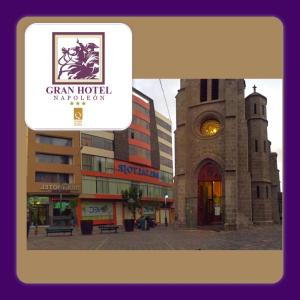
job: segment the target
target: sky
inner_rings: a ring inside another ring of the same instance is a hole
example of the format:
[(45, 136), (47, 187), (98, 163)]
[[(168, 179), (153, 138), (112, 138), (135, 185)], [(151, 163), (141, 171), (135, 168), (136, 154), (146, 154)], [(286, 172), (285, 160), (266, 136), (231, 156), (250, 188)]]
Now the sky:
[[(256, 91), (261, 94), (267, 97), (268, 138), (271, 142), (271, 152), (277, 152), (278, 156), (277, 160), (280, 173), (281, 186), (282, 184), (283, 146), (283, 102), (282, 79), (245, 79), (246, 82), (245, 97), (252, 93), (254, 84), (257, 88)], [(161, 79), (162, 84), (166, 98), (166, 102), (165, 102), (160, 84), (159, 79), (133, 79), (133, 86), (154, 100), (155, 109), (164, 115), (168, 117), (170, 112), (170, 118), (172, 122), (173, 140), (173, 154), (174, 152), (174, 131), (176, 128), (176, 102), (175, 97), (180, 87), (180, 79)]]

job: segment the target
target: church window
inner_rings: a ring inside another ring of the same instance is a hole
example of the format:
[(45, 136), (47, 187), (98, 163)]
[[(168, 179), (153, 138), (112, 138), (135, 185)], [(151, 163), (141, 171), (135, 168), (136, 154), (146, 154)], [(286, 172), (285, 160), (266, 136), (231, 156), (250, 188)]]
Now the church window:
[(257, 107), (255, 102), (254, 107), (254, 114), (257, 114)]
[(219, 98), (219, 80), (217, 79), (212, 79), (212, 100), (215, 100)]
[(207, 79), (201, 79), (200, 82), (200, 101), (203, 102), (207, 101)]
[(255, 152), (258, 152), (258, 140), (255, 140)]
[(256, 186), (256, 194), (257, 198), (260, 198), (260, 187), (258, 186)]
[(221, 125), (219, 121), (214, 119), (209, 119), (211, 120), (207, 120), (202, 123), (200, 129), (200, 133), (204, 136), (213, 136), (217, 134), (220, 130), (221, 129)]

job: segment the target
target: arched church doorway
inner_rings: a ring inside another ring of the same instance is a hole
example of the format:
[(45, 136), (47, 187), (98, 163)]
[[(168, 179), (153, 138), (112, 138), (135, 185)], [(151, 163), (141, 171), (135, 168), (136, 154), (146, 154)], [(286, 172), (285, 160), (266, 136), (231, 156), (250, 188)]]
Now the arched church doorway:
[(198, 225), (222, 224), (223, 222), (222, 183), (222, 178), (220, 170), (217, 164), (213, 161), (207, 161), (201, 168), (199, 172), (198, 183)]

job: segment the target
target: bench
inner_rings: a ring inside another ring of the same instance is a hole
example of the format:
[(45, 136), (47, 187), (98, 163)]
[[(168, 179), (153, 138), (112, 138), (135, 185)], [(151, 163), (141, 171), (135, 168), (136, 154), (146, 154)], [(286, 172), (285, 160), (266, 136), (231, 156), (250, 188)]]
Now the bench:
[(48, 234), (53, 233), (62, 233), (69, 232), (71, 236), (72, 235), (73, 227), (71, 226), (50, 226), (46, 228), (46, 233), (48, 237)]
[(117, 228), (118, 230), (119, 226), (114, 224), (102, 224), (98, 226), (100, 227), (99, 228), (102, 234), (103, 231), (115, 231), (116, 234), (117, 232)]

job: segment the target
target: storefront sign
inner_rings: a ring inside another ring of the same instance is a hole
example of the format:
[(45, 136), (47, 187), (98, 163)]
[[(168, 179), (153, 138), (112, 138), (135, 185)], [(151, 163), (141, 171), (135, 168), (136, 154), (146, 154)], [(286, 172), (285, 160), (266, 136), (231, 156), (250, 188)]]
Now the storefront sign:
[(140, 167), (133, 165), (123, 163), (125, 164), (117, 164), (117, 171), (126, 175), (134, 175), (145, 176), (154, 178), (159, 179), (159, 172), (152, 170), (148, 168)]
[(49, 197), (41, 196), (30, 196), (28, 199), (28, 203), (31, 205), (40, 204), (49, 204)]
[(82, 217), (83, 219), (102, 220), (112, 220), (113, 218), (113, 207), (112, 203), (105, 203), (93, 202), (87, 201), (89, 202), (84, 201), (81, 206), (82, 208)]
[(80, 192), (80, 185), (64, 184), (42, 184), (40, 188), (40, 190), (52, 191), (61, 192), (70, 192), (68, 191)]

